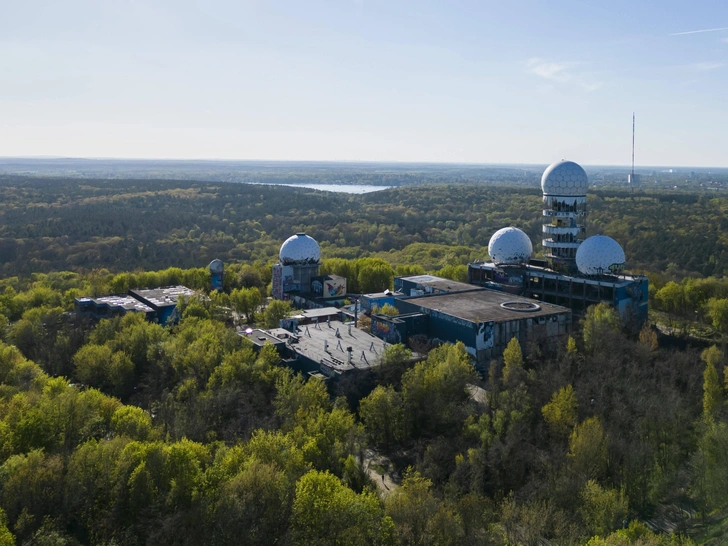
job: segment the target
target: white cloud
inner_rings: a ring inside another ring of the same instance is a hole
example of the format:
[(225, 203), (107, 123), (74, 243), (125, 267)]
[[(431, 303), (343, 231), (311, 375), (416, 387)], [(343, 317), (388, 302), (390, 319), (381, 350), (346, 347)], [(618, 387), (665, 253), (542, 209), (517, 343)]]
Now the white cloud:
[(728, 30), (728, 27), (721, 27), (719, 28), (702, 29), (700, 30), (686, 31), (674, 33), (669, 34), (669, 36), (673, 36), (686, 35), (711, 32), (722, 31)]
[(699, 62), (691, 66), (696, 70), (701, 71), (709, 71), (724, 67), (727, 64), (719, 62)]
[(567, 70), (577, 64), (573, 62), (554, 62), (548, 61), (538, 58), (532, 58), (527, 62), (527, 67), (530, 72), (544, 78), (559, 81), (568, 81), (571, 77)]
[(532, 58), (527, 61), (526, 65), (527, 71), (542, 78), (561, 84), (570, 84), (578, 86), (589, 92), (595, 91), (602, 87), (603, 83), (595, 79), (591, 74), (574, 69), (582, 65), (584, 63), (569, 61), (551, 61), (539, 58)]

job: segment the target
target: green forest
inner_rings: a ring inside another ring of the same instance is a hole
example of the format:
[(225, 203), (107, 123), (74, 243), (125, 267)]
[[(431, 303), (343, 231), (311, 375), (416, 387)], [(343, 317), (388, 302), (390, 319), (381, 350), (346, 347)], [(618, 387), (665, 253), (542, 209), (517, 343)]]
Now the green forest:
[[(404, 186), (362, 195), (341, 194), (286, 187), (229, 183), (216, 184), (175, 181), (82, 180), (5, 176), (0, 176), (0, 272), (5, 277), (63, 270), (86, 272), (100, 268), (115, 272), (163, 269), (172, 266), (186, 268), (203, 266), (215, 258), (237, 263), (273, 264), (281, 243), (295, 232), (304, 231), (320, 242), (325, 258), (379, 257), (395, 265), (419, 265), (428, 270), (487, 257), (487, 244), (493, 232), (510, 224), (525, 230), (534, 242), (537, 254), (540, 250), (542, 211), (540, 187), (520, 188), (469, 184)], [(728, 270), (727, 195), (707, 192), (598, 190), (588, 195), (588, 234), (608, 234), (623, 245), (631, 271), (667, 272), (675, 277), (708, 276), (722, 277)]]
[[(381, 366), (356, 384), (329, 384), (293, 375), (270, 346), (256, 354), (225, 322), (243, 286), (223, 295), (185, 301), (179, 325), (164, 328), (133, 314), (93, 324), (68, 315), (72, 295), (97, 279), (71, 273), (39, 275), (21, 291), (4, 290), (5, 341), (0, 347), (0, 450), (0, 495), (6, 544), (122, 544), (541, 544), (611, 544), (686, 545), (725, 531), (720, 518), (728, 502), (728, 413), (725, 400), (725, 357), (719, 348), (680, 351), (660, 346), (656, 333), (647, 327), (635, 340), (624, 334), (612, 309), (595, 307), (566, 344), (547, 355), (513, 341), (485, 378), (478, 377), (463, 346), (446, 345), (431, 351), (425, 360), (413, 365), (404, 346), (389, 349)], [(147, 282), (206, 282), (204, 270), (169, 270), (147, 273)], [(366, 469), (368, 452), (385, 457), (389, 489), (383, 489)], [(468, 395), (469, 384), (487, 389), (487, 405)], [(253, 278), (251, 271), (241, 268), (237, 281)], [(120, 282), (121, 276), (108, 276), (106, 283)]]
[[(231, 308), (244, 315), (248, 324), (271, 325), (287, 306), (266, 302), (272, 264), (283, 239), (303, 230), (321, 242), (324, 270), (348, 276), (350, 290), (365, 291), (391, 282), (394, 275), (434, 271), (457, 279), (468, 261), (486, 258), (489, 235), (504, 225), (517, 225), (538, 241), (541, 200), (538, 190), (467, 185), (416, 186), (353, 196), (274, 187), (182, 182), (80, 181), (5, 177), (0, 185), (0, 268), (0, 545), (280, 544), (285, 545), (511, 545), (668, 546), (723, 543), (728, 535), (728, 365), (721, 335), (728, 330), (728, 285), (722, 236), (726, 199), (706, 194), (601, 191), (589, 195), (589, 232), (610, 234), (624, 246), (631, 269), (650, 273), (652, 307), (684, 335), (664, 335), (648, 325), (638, 335), (625, 332), (610, 307), (593, 306), (565, 343), (548, 350), (511, 344), (481, 378), (462, 345), (442, 345), (414, 364), (405, 346), (389, 348), (381, 364), (358, 382), (327, 383), (294, 375), (270, 346), (257, 353), (231, 328)], [(180, 323), (164, 327), (133, 314), (97, 323), (72, 315), (74, 297), (183, 283), (201, 294), (182, 303)], [(203, 294), (210, 283), (206, 264), (215, 257), (227, 262), (223, 294)], [(714, 337), (691, 338), (689, 325), (702, 322)], [(486, 390), (485, 400), (472, 395), (473, 385)]]

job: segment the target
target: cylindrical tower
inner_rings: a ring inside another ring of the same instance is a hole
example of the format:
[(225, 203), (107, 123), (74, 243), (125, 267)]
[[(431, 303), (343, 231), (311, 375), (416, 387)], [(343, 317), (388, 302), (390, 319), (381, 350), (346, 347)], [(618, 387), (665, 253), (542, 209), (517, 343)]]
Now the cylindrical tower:
[(285, 292), (298, 292), (302, 294), (310, 294), (312, 278), (318, 276), (321, 252), (318, 243), (311, 237), (303, 233), (298, 233), (286, 240), (281, 247), (279, 254), (280, 262), (272, 267), (272, 296), (277, 299), (283, 299)]
[(211, 290), (222, 291), (224, 282), (224, 265), (222, 261), (218, 259), (214, 259), (209, 265), (209, 269), (211, 274)]
[(543, 213), (544, 219), (542, 244), (545, 256), (553, 269), (571, 272), (576, 272), (576, 251), (585, 237), (586, 201), (588, 178), (583, 168), (574, 162), (562, 160), (549, 166), (543, 173), (541, 184), (543, 193), (544, 208)]

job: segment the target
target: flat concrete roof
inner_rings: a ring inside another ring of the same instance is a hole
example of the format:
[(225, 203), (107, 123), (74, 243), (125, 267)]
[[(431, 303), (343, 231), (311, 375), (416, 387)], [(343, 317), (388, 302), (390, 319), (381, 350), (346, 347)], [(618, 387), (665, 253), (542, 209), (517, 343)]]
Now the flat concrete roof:
[(336, 320), (343, 311), (341, 309), (334, 307), (325, 307), (321, 308), (298, 310), (297, 314), (288, 318), (294, 318), (301, 322), (307, 323), (308, 322), (325, 322), (329, 318)]
[(245, 339), (247, 339), (256, 345), (262, 347), (267, 342), (271, 343), (275, 345), (284, 343), (284, 341), (265, 331), (258, 329), (254, 329), (249, 334), (243, 330), (244, 331), (238, 331), (238, 335), (239, 335)]
[[(343, 322), (332, 320), (329, 327), (325, 322), (317, 325), (298, 326), (296, 334), (297, 342), (289, 343), (289, 347), (298, 353), (314, 361), (322, 363), (337, 371), (342, 372), (358, 369), (368, 369), (379, 364), (384, 348), (390, 345), (380, 339), (353, 326), (345, 325)], [(348, 347), (352, 348), (352, 364), (347, 363)], [(325, 341), (329, 344), (324, 350)]]
[(86, 297), (76, 298), (77, 303), (93, 302), (98, 305), (106, 305), (112, 308), (122, 308), (128, 311), (136, 311), (148, 313), (153, 311), (152, 308), (129, 295), (108, 295), (110, 296), (96, 297)]
[(469, 284), (432, 275), (418, 275), (414, 276), (398, 277), (403, 280), (404, 280), (425, 286), (430, 286), (439, 290), (453, 292), (478, 289), (479, 287)]
[(302, 311), (301, 314), (307, 318), (311, 318), (311, 319), (319, 317), (325, 317), (340, 314), (341, 310), (335, 307), (325, 307), (321, 308), (307, 309)]
[[(572, 312), (568, 308), (514, 295), (504, 292), (487, 289), (481, 289), (468, 292), (463, 292), (406, 298), (402, 300), (421, 307), (441, 312), (454, 317), (473, 322), (502, 322)], [(538, 310), (528, 311), (503, 308), (501, 304), (515, 301), (517, 309), (530, 308), (535, 305), (540, 306)]]
[(131, 289), (129, 293), (150, 303), (149, 304), (158, 308), (172, 305), (176, 305), (177, 301), (180, 296), (189, 297), (194, 294), (194, 290), (181, 285), (150, 289)]

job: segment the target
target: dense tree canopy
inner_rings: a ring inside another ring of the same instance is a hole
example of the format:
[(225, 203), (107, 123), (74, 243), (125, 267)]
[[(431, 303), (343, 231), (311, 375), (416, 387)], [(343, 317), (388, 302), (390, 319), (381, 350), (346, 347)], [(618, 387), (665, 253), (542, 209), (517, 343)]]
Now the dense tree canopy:
[[(462, 280), (466, 261), (483, 257), (489, 234), (501, 225), (519, 224), (536, 240), (541, 220), (537, 190), (467, 186), (404, 188), (363, 196), (322, 195), (301, 190), (173, 182), (73, 182), (7, 179), (3, 181), (0, 306), (0, 544), (7, 544), (281, 544), (537, 544), (544, 539), (565, 545), (689, 545), (691, 539), (650, 532), (643, 526), (673, 502), (687, 508), (669, 516), (671, 528), (697, 536), (723, 517), (728, 506), (728, 419), (725, 360), (721, 348), (673, 350), (648, 328), (636, 339), (625, 334), (616, 314), (605, 306), (595, 306), (563, 345), (550, 349), (522, 346), (514, 338), (484, 376), (478, 375), (463, 344), (423, 346), (419, 361), (401, 344), (387, 349), (379, 369), (362, 373), (357, 387), (293, 374), (270, 345), (256, 352), (231, 327), (232, 310), (252, 324), (276, 326), (291, 306), (265, 300), (277, 246), (291, 233), (305, 228), (322, 243), (324, 272), (346, 276), (353, 291), (377, 291), (390, 286), (394, 276), (435, 271)], [(728, 281), (686, 274), (724, 274), (719, 235), (724, 199), (705, 196), (598, 192), (589, 198), (593, 229), (620, 236), (636, 263), (664, 271), (651, 276), (655, 306), (678, 321), (708, 319), (721, 329), (721, 301), (728, 299)], [(204, 292), (210, 285), (205, 263), (214, 256), (228, 259), (223, 294), (198, 295), (180, 303), (180, 323), (164, 327), (133, 314), (93, 323), (70, 314), (75, 296), (181, 283)], [(658, 231), (687, 202), (705, 214), (695, 222), (715, 222), (687, 260), (688, 233)], [(671, 257), (650, 245), (667, 239), (686, 259), (669, 268)]]
[[(463, 280), (466, 262), (486, 258), (489, 238), (499, 228), (514, 224), (529, 234), (537, 253), (540, 249), (542, 211), (540, 189), (535, 179), (531, 187), (510, 187), (476, 184), (405, 186), (363, 195), (338, 194), (278, 186), (158, 180), (85, 180), (29, 178), (4, 175), (0, 177), (0, 272), (7, 276), (64, 270), (89, 271), (103, 268), (117, 272), (141, 268), (148, 271), (175, 264), (180, 267), (203, 267), (213, 259), (263, 266), (273, 262), (284, 239), (302, 229), (319, 241), (325, 258), (382, 258), (397, 266), (439, 270), (450, 279)], [(722, 276), (728, 273), (728, 243), (722, 235), (728, 225), (725, 197), (702, 192), (626, 191), (604, 189), (589, 193), (589, 234), (604, 234), (615, 238), (624, 247), (630, 268), (659, 272), (681, 277), (685, 275)], [(247, 287), (266, 285), (271, 276), (265, 267), (258, 272), (236, 270), (237, 284)], [(380, 281), (389, 274), (374, 265), (346, 275), (350, 283)], [(121, 276), (111, 291), (122, 292), (137, 280)]]

